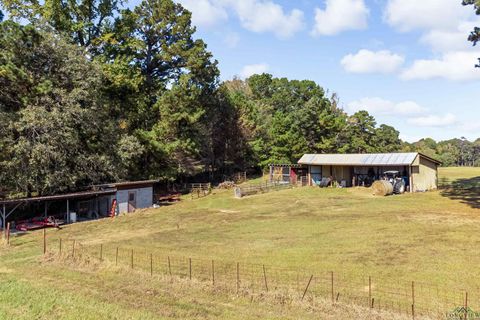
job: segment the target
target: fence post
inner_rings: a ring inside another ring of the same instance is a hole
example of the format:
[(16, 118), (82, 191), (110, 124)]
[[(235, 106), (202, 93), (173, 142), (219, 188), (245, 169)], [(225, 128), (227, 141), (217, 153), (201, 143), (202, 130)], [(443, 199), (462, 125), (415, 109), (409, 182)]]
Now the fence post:
[(467, 318), (468, 314), (468, 293), (466, 290), (465, 295), (465, 315), (464, 319), (469, 319)]
[(76, 257), (75, 256), (75, 248), (76, 240), (73, 240), (72, 251), (72, 258)]
[(44, 228), (43, 231), (43, 254), (45, 255), (47, 250), (46, 235), (46, 228)]
[(116, 249), (115, 263), (116, 267), (118, 265), (118, 261), (119, 249), (117, 246)]
[(192, 260), (193, 259), (189, 258), (189, 279), (192, 280)]
[(334, 274), (332, 270), (331, 272), (331, 295), (332, 305), (334, 302)]
[(261, 265), (263, 266), (263, 268), (264, 282), (266, 291), (268, 292), (269, 291), (268, 286), (267, 280), (266, 273), (265, 265)]
[(312, 274), (305, 289), (303, 294), (302, 299), (303, 300), (306, 294), (311, 282), (313, 278), (313, 276)]
[(412, 319), (415, 319), (415, 288), (414, 281), (412, 281), (412, 286), (411, 290), (412, 298)]
[(100, 244), (100, 261), (103, 261), (103, 244)]
[[(369, 283), (369, 300), (368, 298), (369, 304), (372, 300), (372, 292), (371, 288), (372, 290), (371, 283), (371, 277), (370, 275), (368, 279)], [(373, 303), (372, 306), (371, 308), (373, 308)]]
[(61, 256), (62, 250), (62, 238), (59, 238), (59, 253)]
[(212, 260), (211, 264), (212, 262), (212, 285), (215, 286), (215, 271), (214, 264), (214, 260)]
[(169, 256), (167, 257), (168, 261), (168, 267), (169, 275), (172, 276), (171, 266), (170, 257)]
[(154, 254), (150, 253), (150, 271), (152, 277), (153, 275), (153, 255)]
[(237, 278), (236, 280), (237, 294), (239, 293), (240, 285), (240, 279), (239, 268), (239, 264), (237, 261), (236, 268), (236, 278)]

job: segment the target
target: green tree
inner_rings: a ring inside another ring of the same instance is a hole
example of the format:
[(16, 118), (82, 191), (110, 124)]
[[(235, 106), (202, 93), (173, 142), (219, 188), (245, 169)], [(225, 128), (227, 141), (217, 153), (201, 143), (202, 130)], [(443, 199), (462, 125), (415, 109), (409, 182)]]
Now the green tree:
[(206, 49), (206, 44), (201, 40), (194, 40), (195, 29), (191, 24), (191, 14), (180, 5), (170, 0), (144, 0), (133, 10), (124, 10), (111, 29), (112, 38), (105, 42), (103, 60), (107, 73), (109, 85), (108, 90), (112, 99), (121, 105), (127, 102), (117, 115), (124, 121), (126, 130), (137, 137), (145, 148), (145, 152), (139, 167), (143, 168), (145, 176), (155, 177), (160, 176), (174, 178), (177, 173), (188, 173), (203, 163), (211, 161), (202, 161), (201, 155), (207, 151), (201, 149), (209, 144), (204, 143), (202, 135), (210, 124), (208, 114), (212, 105), (218, 83), (218, 73), (217, 63)]
[(117, 178), (114, 163), (116, 155), (115, 145), (116, 141), (103, 106), (105, 102), (96, 90), (101, 84), (102, 79), (100, 67), (86, 59), (81, 48), (68, 44), (58, 35), (45, 32), (38, 32), (33, 26), (22, 26), (7, 20), (0, 24), (0, 101), (0, 121), (3, 125), (0, 131), (0, 144), (2, 151), (0, 155), (0, 184), (27, 195), (37, 194), (41, 195), (70, 190), (87, 184), (107, 181)]
[[(472, 42), (474, 46), (475, 46), (480, 39), (480, 28), (478, 27), (474, 27), (474, 29), (470, 34), (468, 38), (468, 41)], [(476, 15), (480, 15), (480, 1), (478, 0), (463, 0), (462, 3), (464, 5), (473, 5)], [(480, 63), (476, 65), (476, 67), (480, 67)], [(479, 60), (480, 62), (480, 57)]]
[(399, 132), (394, 127), (382, 124), (375, 130), (375, 135), (374, 144), (377, 152), (399, 152), (401, 149), (401, 141), (399, 137)]
[(21, 21), (23, 19), (33, 23), (45, 23), (52, 27), (57, 31), (69, 36), (72, 41), (88, 49), (91, 53), (96, 54), (104, 36), (109, 37), (105, 32), (105, 27), (111, 23), (112, 18), (116, 15), (122, 2), (118, 0), (80, 0), (76, 1), (58, 0), (46, 0), (41, 2), (36, 0), (0, 0), (0, 4), (8, 11), (11, 18)]
[(342, 133), (346, 140), (344, 144), (340, 148), (340, 152), (353, 153), (365, 153), (378, 151), (375, 146), (376, 132), (376, 122), (373, 116), (372, 116), (366, 111), (359, 111), (348, 117), (346, 125)]

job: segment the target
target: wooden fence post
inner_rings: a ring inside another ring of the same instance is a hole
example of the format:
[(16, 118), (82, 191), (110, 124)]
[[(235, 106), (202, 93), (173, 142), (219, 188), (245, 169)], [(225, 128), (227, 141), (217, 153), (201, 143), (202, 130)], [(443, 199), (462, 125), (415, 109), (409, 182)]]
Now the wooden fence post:
[(236, 268), (236, 282), (237, 294), (239, 293), (240, 285), (240, 279), (239, 268), (239, 264), (237, 261)]
[(100, 261), (103, 261), (103, 244), (100, 244)]
[[(368, 280), (369, 282), (369, 300), (368, 298), (369, 303), (369, 305), (372, 300), (372, 292), (371, 281), (371, 277), (370, 275)], [(373, 309), (373, 304), (372, 307)]]
[(334, 302), (334, 274), (332, 270), (331, 272), (331, 298), (333, 304)]
[(59, 253), (61, 256), (62, 250), (62, 238), (60, 238), (59, 241)]
[(262, 265), (263, 269), (264, 280), (265, 288), (267, 292), (269, 291), (268, 286), (267, 280), (266, 273), (265, 265)]
[(212, 265), (212, 285), (215, 286), (215, 271), (214, 264), (214, 260), (211, 261)]
[(412, 295), (412, 319), (415, 319), (415, 288), (414, 281), (412, 281), (411, 293)]
[(153, 275), (153, 255), (154, 254), (150, 253), (150, 271), (152, 277)]
[(72, 258), (76, 257), (75, 256), (75, 248), (76, 240), (73, 240), (72, 249)]
[(306, 294), (311, 282), (313, 278), (313, 276), (312, 274), (305, 289), (303, 294), (302, 299), (303, 300)]
[(189, 258), (189, 280), (192, 280), (192, 260), (193, 259)]
[(171, 266), (170, 257), (169, 256), (167, 257), (168, 261), (168, 267), (169, 275), (172, 276)]
[(46, 234), (46, 228), (44, 228), (43, 231), (43, 253), (45, 256), (47, 249)]
[(465, 292), (465, 315), (464, 319), (469, 319), (467, 318), (468, 316), (468, 292)]
[(116, 249), (115, 263), (116, 267), (118, 265), (118, 261), (119, 249), (117, 246)]

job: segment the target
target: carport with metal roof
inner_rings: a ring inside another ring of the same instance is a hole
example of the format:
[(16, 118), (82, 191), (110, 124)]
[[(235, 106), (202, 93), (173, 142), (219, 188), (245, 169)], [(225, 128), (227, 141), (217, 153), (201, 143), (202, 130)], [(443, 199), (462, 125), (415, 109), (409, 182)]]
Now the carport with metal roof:
[[(6, 220), (15, 213), (15, 212), (20, 206), (32, 203), (44, 203), (44, 217), (48, 217), (48, 204), (54, 201), (65, 201), (65, 213), (70, 213), (70, 202), (73, 200), (95, 198), (108, 195), (113, 195), (117, 192), (115, 188), (110, 188), (112, 189), (103, 190), (79, 192), (57, 195), (48, 196), (30, 197), (0, 200), (0, 215), (2, 228), (5, 230), (6, 224)], [(68, 224), (70, 218), (68, 214), (66, 214), (66, 221)]]
[(328, 178), (342, 186), (352, 186), (365, 185), (365, 181), (369, 183), (376, 179), (380, 179), (384, 172), (392, 170), (398, 171), (401, 176), (406, 177), (411, 192), (416, 191), (425, 191), (437, 188), (437, 168), (440, 162), (420, 153), (414, 152), (409, 153), (382, 153), (360, 154), (305, 154), (297, 163), (308, 167), (308, 177), (309, 185), (313, 185), (318, 184), (321, 179)]

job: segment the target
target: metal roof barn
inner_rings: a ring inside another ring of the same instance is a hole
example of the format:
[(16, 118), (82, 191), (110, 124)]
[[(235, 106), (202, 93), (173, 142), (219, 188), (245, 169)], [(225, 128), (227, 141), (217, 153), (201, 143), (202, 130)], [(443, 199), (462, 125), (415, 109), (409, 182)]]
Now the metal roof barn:
[[(296, 180), (305, 178), (309, 185), (318, 185), (322, 186), (326, 184), (333, 186), (347, 187), (356, 186), (370, 186), (374, 181), (385, 179), (387, 172), (396, 172), (396, 175), (404, 179), (406, 187), (412, 192), (432, 190), (436, 189), (438, 185), (438, 167), (441, 163), (438, 161), (418, 152), (411, 152), (407, 153), (381, 153), (359, 154), (306, 154), (302, 156), (298, 163), (308, 170), (302, 172), (302, 177), (294, 176)], [(272, 174), (272, 168), (275, 166), (271, 166), (270, 175), (271, 179), (276, 178)]]
[(375, 153), (371, 154), (305, 154), (298, 162), (299, 164), (312, 165), (340, 165), (363, 166), (399, 166), (397, 165), (406, 166), (411, 165), (414, 161), (418, 154), (419, 153)]

